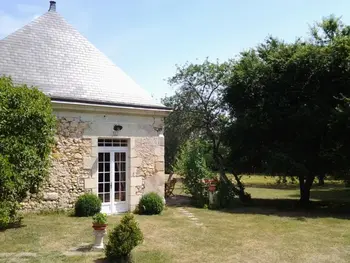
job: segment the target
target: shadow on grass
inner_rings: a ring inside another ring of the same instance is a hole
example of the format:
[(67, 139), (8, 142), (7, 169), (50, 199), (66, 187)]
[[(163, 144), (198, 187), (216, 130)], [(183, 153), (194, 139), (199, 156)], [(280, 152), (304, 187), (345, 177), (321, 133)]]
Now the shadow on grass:
[(170, 207), (177, 207), (192, 206), (193, 202), (190, 196), (186, 195), (185, 195), (177, 194), (179, 195), (174, 195), (170, 197), (166, 198), (166, 205)]
[(92, 251), (92, 249), (93, 245), (91, 244), (86, 244), (88, 245), (83, 245), (74, 249), (74, 251), (81, 252), (88, 252)]
[[(172, 261), (168, 254), (155, 250), (151, 250), (153, 251), (138, 251), (132, 252), (132, 261), (130, 262), (136, 262), (155, 263), (163, 263)], [(100, 258), (93, 261), (96, 263), (108, 263), (109, 261), (105, 258)], [(117, 261), (113, 261), (113, 263), (121, 263), (123, 262)]]
[(23, 228), (27, 226), (27, 225), (20, 223), (15, 223), (11, 224), (4, 228), (0, 228), (0, 232), (5, 232), (6, 230), (13, 229)]
[(236, 208), (220, 210), (221, 212), (225, 212), (241, 214), (251, 214), (274, 215), (282, 217), (294, 217), (298, 220), (304, 217), (309, 218), (326, 217), (344, 219), (350, 219), (350, 202), (334, 201), (312, 201), (307, 208), (301, 207), (298, 200), (288, 199), (263, 199), (255, 198), (250, 202), (246, 204), (238, 204)]
[[(300, 189), (298, 184), (286, 183), (288, 184), (269, 183), (244, 183), (244, 186), (250, 188), (248, 187), (257, 188), (276, 189), (276, 190), (281, 189), (281, 190), (285, 189), (296, 190)], [(312, 187), (314, 189), (325, 189), (330, 188), (341, 189), (345, 187), (343, 184), (335, 183), (326, 183), (325, 185), (321, 186), (315, 183), (314, 184)]]
[(108, 258), (100, 258), (95, 260), (92, 262), (99, 263), (106, 263), (110, 262), (106, 259)]
[[(234, 208), (216, 210), (219, 212), (223, 212), (241, 214), (250, 214), (273, 215), (283, 217), (293, 217), (297, 220), (303, 221), (306, 218), (311, 218), (324, 217), (344, 219), (350, 219), (350, 201), (312, 201), (307, 208), (301, 206), (297, 199), (274, 199), (254, 198), (248, 203), (242, 203), (237, 200)], [(172, 207), (194, 207), (190, 196), (176, 195), (167, 199), (167, 206)]]
[[(312, 190), (311, 193), (311, 197), (312, 199), (325, 200), (337, 202), (338, 201), (350, 202), (350, 188), (344, 188), (346, 187), (341, 188), (337, 187), (338, 188), (317, 188)], [(289, 195), (292, 197), (300, 197), (296, 194), (292, 194), (294, 195)]]

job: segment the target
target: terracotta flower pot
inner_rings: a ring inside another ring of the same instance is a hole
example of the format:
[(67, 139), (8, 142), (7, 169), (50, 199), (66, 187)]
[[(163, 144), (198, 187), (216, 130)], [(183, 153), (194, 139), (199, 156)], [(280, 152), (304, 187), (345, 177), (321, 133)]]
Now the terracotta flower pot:
[(211, 192), (217, 191), (216, 190), (216, 185), (213, 184), (209, 186), (208, 190)]
[(96, 224), (94, 222), (92, 227), (95, 229), (93, 230), (105, 230), (107, 226), (107, 224)]

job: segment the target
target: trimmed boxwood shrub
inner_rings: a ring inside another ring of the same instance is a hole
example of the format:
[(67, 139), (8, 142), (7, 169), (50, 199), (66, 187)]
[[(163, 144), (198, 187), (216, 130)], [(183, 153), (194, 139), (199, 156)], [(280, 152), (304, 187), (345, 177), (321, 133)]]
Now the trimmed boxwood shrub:
[(122, 262), (120, 263), (132, 262), (131, 253), (132, 249), (143, 242), (143, 235), (141, 230), (136, 220), (135, 219), (133, 214), (128, 213), (124, 216), (119, 224), (115, 227), (109, 235), (109, 239), (107, 244), (105, 253), (107, 258), (110, 262)]
[(85, 193), (79, 197), (75, 204), (75, 215), (79, 217), (85, 217), (92, 216), (100, 212), (101, 208), (101, 200), (96, 195), (89, 193)]
[(164, 208), (164, 203), (162, 197), (158, 195), (158, 194), (154, 192), (150, 192), (142, 196), (142, 198), (141, 198), (138, 206), (140, 215), (141, 214), (148, 214), (146, 215), (160, 214)]

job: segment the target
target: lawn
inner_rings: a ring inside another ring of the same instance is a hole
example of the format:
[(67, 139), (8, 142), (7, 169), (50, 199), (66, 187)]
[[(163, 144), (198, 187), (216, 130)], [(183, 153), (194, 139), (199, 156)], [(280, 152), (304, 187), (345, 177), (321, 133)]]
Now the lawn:
[[(299, 187), (297, 182), (292, 182), (289, 180), (287, 184), (276, 184), (277, 179), (276, 177), (266, 176), (243, 176), (242, 180), (246, 187), (247, 192), (251, 194), (253, 198), (276, 199), (299, 199)], [(325, 180), (325, 186), (318, 186), (316, 182), (315, 182), (311, 191), (311, 199), (315, 201), (343, 201), (350, 202), (350, 188), (346, 188), (343, 182), (339, 180)]]
[[(241, 180), (246, 187), (246, 191), (251, 194), (252, 198), (265, 199), (292, 199), (294, 200), (299, 199), (299, 190), (297, 182), (293, 182), (289, 180), (287, 184), (277, 184), (277, 177), (270, 176), (266, 176), (250, 175), (252, 176), (244, 175)], [(350, 188), (346, 188), (343, 182), (339, 180), (325, 180), (325, 186), (318, 186), (316, 182), (315, 182), (311, 191), (311, 199), (315, 201), (339, 201), (350, 202)], [(178, 194), (185, 195), (181, 182), (176, 184), (175, 193)]]
[[(133, 253), (136, 262), (248, 262), (350, 262), (350, 227), (348, 214), (319, 213), (319, 211), (298, 211), (259, 206), (259, 202), (254, 205), (247, 207), (238, 207), (229, 211), (217, 211), (187, 207), (169, 207), (159, 216), (136, 216), (145, 237), (143, 244), (136, 248)], [(91, 218), (77, 218), (62, 214), (51, 214), (45, 215), (27, 214), (24, 219), (22, 227), (15, 229), (9, 229), (0, 233), (0, 262), (104, 262), (104, 254), (100, 252), (95, 253), (70, 252), (74, 247), (83, 249), (93, 241), (91, 222)], [(278, 186), (272, 180), (268, 183), (261, 182), (261, 178), (249, 177), (250, 183), (246, 181), (247, 189), (256, 200), (271, 201), (283, 201), (288, 200), (293, 202), (298, 198), (296, 185)], [(338, 182), (333, 183), (326, 181), (327, 186), (313, 189), (313, 200), (329, 201), (342, 197), (343, 202), (349, 201), (349, 192)], [(120, 220), (120, 216), (109, 216), (109, 230)], [(193, 214), (196, 219), (189, 218), (183, 209)], [(181, 192), (181, 185), (177, 184), (177, 191)]]
[[(220, 212), (189, 207), (185, 209), (189, 211), (204, 225), (198, 226), (177, 208), (168, 208), (161, 216), (136, 216), (145, 235), (145, 242), (134, 251), (136, 262), (340, 262), (350, 262), (350, 225), (347, 219), (325, 218), (311, 218), (299, 216), (285, 216)], [(0, 257), (0, 262), (103, 262), (103, 253), (77, 256), (65, 255), (71, 248), (92, 242), (92, 230), (89, 218), (76, 218), (62, 215), (29, 215), (25, 217), (23, 227), (16, 229), (11, 229), (0, 233), (0, 253), (18, 252), (35, 252), (37, 256), (31, 256), (26, 258), (13, 255)], [(112, 225), (119, 221), (120, 217), (112, 216), (108, 218)]]

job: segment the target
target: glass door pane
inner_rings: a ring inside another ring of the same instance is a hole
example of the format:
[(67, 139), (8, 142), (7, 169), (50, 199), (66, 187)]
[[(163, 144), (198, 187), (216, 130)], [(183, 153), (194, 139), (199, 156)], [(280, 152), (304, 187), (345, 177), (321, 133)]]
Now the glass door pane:
[(110, 153), (108, 152), (100, 152), (98, 155), (98, 195), (101, 200), (103, 203), (110, 202), (110, 191), (111, 187), (110, 174), (110, 163), (111, 165), (110, 157)]
[(116, 152), (114, 158), (115, 156), (115, 172), (114, 176), (115, 182), (115, 192), (114, 194), (115, 202), (122, 202), (126, 201), (126, 153), (124, 152)]

